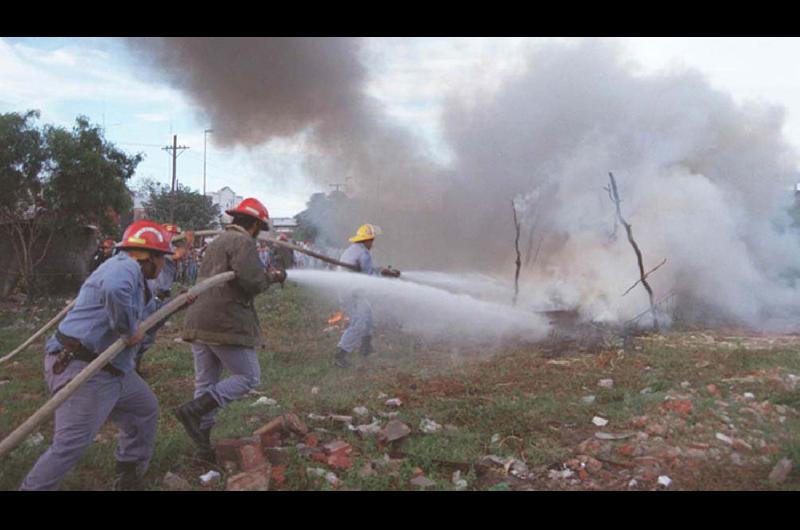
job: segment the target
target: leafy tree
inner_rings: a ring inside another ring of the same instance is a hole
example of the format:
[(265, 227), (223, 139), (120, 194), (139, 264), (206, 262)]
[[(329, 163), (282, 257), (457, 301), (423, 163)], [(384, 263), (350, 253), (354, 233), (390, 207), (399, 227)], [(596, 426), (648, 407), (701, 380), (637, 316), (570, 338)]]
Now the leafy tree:
[(41, 116), (36, 110), (23, 113), (0, 114), (0, 185), (3, 191), (0, 195), (0, 228), (13, 247), (17, 273), (29, 295), (35, 296), (37, 291), (36, 268), (47, 255), (55, 234), (62, 242), (76, 235), (87, 225), (97, 226), (106, 233), (119, 233), (118, 212), (131, 208), (131, 197), (125, 184), (143, 157), (138, 155), (129, 156), (105, 140), (99, 127), (92, 126), (85, 117), (78, 117), (72, 130), (49, 125), (41, 127), (34, 122)]
[[(212, 204), (211, 198), (178, 183), (174, 197), (169, 186), (156, 183), (152, 181), (146, 181), (140, 190), (147, 197), (144, 202), (147, 217), (162, 223), (173, 222), (185, 230), (195, 230), (218, 227), (220, 212), (219, 205)], [(174, 221), (172, 217), (173, 199), (174, 200)]]

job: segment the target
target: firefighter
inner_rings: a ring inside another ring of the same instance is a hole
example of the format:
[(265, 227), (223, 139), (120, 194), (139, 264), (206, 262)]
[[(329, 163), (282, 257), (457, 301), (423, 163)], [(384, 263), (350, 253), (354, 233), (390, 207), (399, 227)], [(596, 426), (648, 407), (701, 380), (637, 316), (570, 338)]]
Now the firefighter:
[[(163, 268), (157, 278), (147, 280), (147, 285), (154, 297), (156, 297), (160, 303), (166, 302), (171, 295), (171, 288), (176, 279), (177, 273), (177, 265), (187, 252), (187, 246), (190, 246), (194, 240), (194, 234), (191, 230), (186, 232), (186, 246), (175, 248), (172, 244), (172, 240), (175, 235), (181, 233), (181, 229), (177, 225), (171, 224), (163, 224), (162, 228), (168, 239), (169, 247), (172, 254), (165, 256)], [(135, 357), (135, 370), (140, 376), (144, 376), (142, 365), (142, 359), (144, 354), (144, 350), (140, 350)]]
[[(225, 211), (233, 218), (232, 224), (225, 227), (225, 231), (207, 246), (199, 273), (201, 279), (232, 270), (236, 272), (236, 278), (199, 296), (197, 302), (187, 311), (182, 334), (183, 340), (192, 343), (195, 371), (195, 384), (194, 399), (179, 406), (173, 412), (199, 449), (197, 456), (203, 460), (214, 462), (214, 455), (211, 445), (211, 432), (218, 409), (245, 395), (259, 384), (261, 371), (255, 348), (261, 343), (260, 329), (253, 301), (255, 296), (267, 288), (270, 283), (285, 281), (285, 271), (265, 270), (257, 251), (256, 238), (260, 231), (269, 229), (267, 208), (255, 198), (246, 198), (236, 208)], [(224, 368), (230, 372), (229, 378), (221, 379)]]
[[(294, 252), (292, 249), (278, 245), (276, 245), (272, 253), (271, 262), (271, 266), (280, 269), (286, 270), (291, 268), (295, 265), (294, 258)], [(278, 238), (279, 241), (288, 242), (288, 237), (284, 234), (280, 234)]]
[[(348, 325), (339, 341), (333, 364), (341, 368), (346, 368), (350, 366), (348, 357), (359, 345), (361, 354), (366, 357), (373, 352), (371, 343), (373, 328), (371, 307), (363, 292), (355, 291), (344, 300), (344, 309), (350, 318)], [(381, 233), (379, 228), (371, 224), (365, 224), (360, 227), (355, 236), (349, 238), (351, 244), (340, 257), (341, 262), (357, 266), (360, 273), (393, 277), (400, 277), (400, 271), (391, 268), (373, 267), (371, 251), (375, 236)]]
[(38, 460), (24, 480), (21, 490), (56, 490), (65, 475), (78, 461), (108, 418), (119, 427), (114, 488), (118, 490), (140, 489), (142, 476), (146, 470), (153, 452), (158, 414), (157, 400), (150, 388), (134, 370), (135, 354), (154, 342), (156, 327), (145, 335), (138, 329), (142, 321), (159, 307), (147, 286), (146, 280), (156, 278), (164, 266), (164, 256), (170, 253), (168, 237), (159, 224), (146, 220), (139, 220), (130, 225), (117, 245), (118, 253), (98, 267), (82, 285), (75, 304), (47, 342), (44, 362), (46, 382), (51, 393), (55, 393), (72, 379), (97, 356), (119, 339), (124, 339), (127, 346), (104, 367), (80, 386), (55, 412), (55, 426), (52, 444)]
[(112, 256), (114, 249), (115, 242), (111, 239), (105, 239), (98, 248), (96, 252), (93, 256), (90, 263), (89, 268), (90, 273), (97, 269), (100, 265)]

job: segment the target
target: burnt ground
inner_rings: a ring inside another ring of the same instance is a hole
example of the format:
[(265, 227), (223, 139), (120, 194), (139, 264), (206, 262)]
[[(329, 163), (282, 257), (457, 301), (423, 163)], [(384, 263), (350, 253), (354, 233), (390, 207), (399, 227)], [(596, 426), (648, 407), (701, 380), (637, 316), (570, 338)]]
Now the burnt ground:
[[(376, 353), (368, 358), (355, 357), (351, 370), (337, 370), (329, 363), (340, 331), (326, 321), (336, 309), (296, 286), (288, 285), (259, 298), (258, 307), (268, 346), (259, 352), (264, 375), (258, 392), (221, 412), (213, 440), (241, 439), (276, 417), (292, 413), (307, 425), (311, 438), (286, 432), (274, 442), (282, 456), (272, 462), (270, 489), (297, 490), (334, 489), (389, 490), (441, 489), (501, 490), (798, 490), (800, 476), (794, 464), (783, 477), (771, 472), (782, 459), (800, 461), (800, 388), (800, 336), (770, 336), (737, 329), (671, 331), (660, 334), (623, 337), (601, 327), (593, 337), (555, 333), (544, 343), (485, 348), (422, 343), (389, 323), (377, 322)], [(192, 445), (168, 410), (192, 396), (192, 361), (188, 345), (179, 341), (180, 316), (163, 329), (156, 345), (146, 356), (145, 376), (161, 403), (156, 451), (147, 476), (147, 489), (175, 489), (165, 479), (168, 472), (187, 481), (178, 489), (223, 489), (237, 469), (218, 467), (222, 480), (204, 486), (198, 478), (213, 467), (193, 459)], [(47, 400), (41, 376), (41, 343), (0, 369), (0, 435), (9, 433)], [(61, 488), (67, 490), (107, 489), (111, 481), (115, 429), (109, 423)], [(4, 305), (0, 310), (0, 351), (11, 351), (64, 305), (61, 299), (44, 306)], [(0, 489), (15, 489), (53, 436), (50, 421), (0, 465)], [(374, 432), (356, 430), (368, 424), (384, 431), (391, 420), (407, 425), (409, 433), (382, 444)], [(312, 456), (310, 447), (337, 441), (347, 444), (346, 457), (334, 461)], [(399, 407), (386, 404), (389, 398), (400, 399)]]

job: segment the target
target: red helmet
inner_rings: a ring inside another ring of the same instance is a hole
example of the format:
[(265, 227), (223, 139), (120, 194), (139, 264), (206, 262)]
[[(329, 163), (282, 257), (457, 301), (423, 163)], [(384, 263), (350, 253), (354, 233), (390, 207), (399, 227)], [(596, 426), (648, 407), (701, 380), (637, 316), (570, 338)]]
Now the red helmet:
[(246, 198), (235, 208), (226, 210), (226, 214), (233, 216), (234, 215), (244, 215), (255, 218), (261, 222), (263, 228), (268, 229), (268, 223), (269, 215), (265, 206), (258, 200), (254, 198)]
[(133, 249), (151, 250), (167, 254), (172, 254), (170, 247), (170, 236), (159, 224), (149, 220), (141, 220), (133, 223), (126, 229), (123, 235), (122, 241), (115, 246), (120, 249)]
[(281, 241), (288, 241), (288, 237), (284, 233), (280, 234), (278, 239)]

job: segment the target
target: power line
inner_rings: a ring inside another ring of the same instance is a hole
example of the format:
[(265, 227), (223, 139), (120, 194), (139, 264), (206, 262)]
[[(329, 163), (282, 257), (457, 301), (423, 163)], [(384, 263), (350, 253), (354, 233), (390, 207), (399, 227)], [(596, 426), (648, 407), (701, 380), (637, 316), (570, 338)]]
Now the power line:
[(177, 135), (173, 135), (173, 145), (164, 147), (161, 149), (172, 152), (172, 194), (170, 218), (170, 222), (174, 224), (174, 215), (176, 195), (176, 186), (177, 182), (176, 169), (176, 163), (179, 149), (182, 152), (190, 148), (187, 146), (177, 146)]

